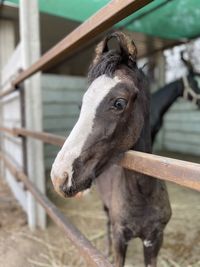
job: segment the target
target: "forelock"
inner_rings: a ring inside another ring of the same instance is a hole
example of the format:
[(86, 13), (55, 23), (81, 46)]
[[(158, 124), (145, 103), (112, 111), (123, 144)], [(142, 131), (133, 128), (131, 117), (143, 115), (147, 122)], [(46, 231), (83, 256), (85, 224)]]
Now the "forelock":
[(117, 50), (111, 50), (107, 52), (102, 54), (96, 64), (91, 64), (90, 69), (89, 67), (88, 78), (89, 82), (91, 82), (93, 81), (100, 76), (105, 74), (106, 75), (109, 77), (113, 77), (114, 73), (118, 67), (122, 62), (122, 57)]

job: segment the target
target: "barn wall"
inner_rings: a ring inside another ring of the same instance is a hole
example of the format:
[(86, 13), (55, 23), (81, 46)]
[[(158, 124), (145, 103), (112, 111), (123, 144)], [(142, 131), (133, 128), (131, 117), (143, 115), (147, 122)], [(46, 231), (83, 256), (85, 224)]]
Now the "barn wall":
[(181, 99), (172, 106), (170, 110), (166, 115), (164, 121), (163, 130), (163, 148), (172, 151), (196, 155), (200, 155), (200, 112), (194, 104), (183, 99)]
[[(3, 125), (10, 128), (15, 127), (21, 127), (20, 101), (18, 92), (17, 92), (3, 99), (1, 102), (3, 112), (2, 125)], [(3, 150), (10, 159), (16, 164), (20, 167), (23, 167), (23, 151), (21, 138), (16, 137), (12, 137), (12, 136), (4, 132), (3, 137)], [(6, 179), (13, 193), (18, 200), (25, 211), (27, 211), (26, 190), (25, 192), (24, 187), (21, 182), (17, 182), (15, 178), (7, 169), (5, 169), (4, 176)]]
[[(21, 24), (21, 41), (15, 49), (15, 30), (14, 23), (10, 21), (0, 21), (0, 83), (1, 87), (0, 89), (4, 91), (9, 89), (12, 81), (19, 71), (21, 69), (25, 69), (37, 59), (36, 55), (39, 50), (36, 34), (39, 32), (35, 30), (38, 23), (30, 23), (32, 16), (28, 16), (24, 7), (30, 7), (30, 11), (37, 17), (36, 2), (27, 1), (23, 0), (25, 5), (21, 5), (23, 11), (20, 17)], [(37, 185), (41, 192), (45, 192), (44, 183), (43, 160), (43, 144), (39, 141), (28, 139), (26, 143), (27, 153), (27, 166), (24, 165), (25, 160), (22, 141), (20, 137), (13, 137), (6, 133), (2, 132), (0, 135), (0, 148), (9, 158), (15, 164), (22, 169), (27, 167), (27, 171), (30, 179)], [(31, 194), (31, 193), (26, 190), (21, 182), (16, 180), (1, 161), (0, 166), (0, 171), (1, 177), (7, 181), (14, 195), (26, 212), (29, 226), (33, 229), (38, 225), (44, 228), (46, 221), (46, 216), (44, 211), (35, 200)], [(25, 81), (25, 119), (26, 117), (25, 125), (28, 129), (41, 130), (37, 125), (41, 125), (41, 119), (39, 111), (41, 111), (40, 104), (41, 99), (40, 94), (40, 85), (38, 82), (38, 75), (35, 75), (34, 77)], [(21, 108), (21, 99), (19, 91), (11, 93), (0, 100), (0, 111), (1, 125), (9, 128), (16, 127), (22, 127)], [(34, 24), (34, 30), (32, 31), (27, 27)], [(38, 18), (34, 18), (36, 22), (38, 21)], [(35, 32), (30, 35), (26, 33)], [(27, 23), (26, 18), (30, 18)], [(36, 82), (36, 76), (37, 78), (37, 85)]]
[[(77, 120), (81, 103), (82, 97), (87, 86), (87, 79), (82, 77), (73, 76), (53, 75), (43, 75), (42, 78), (43, 119), (43, 130), (54, 134), (61, 135), (66, 137), (70, 132), (74, 125)], [(53, 161), (59, 149), (58, 147), (47, 144), (44, 145), (45, 168), (46, 170), (50, 169)]]
[[(20, 99), (19, 92), (15, 92), (0, 100), (1, 112), (1, 125), (11, 128), (14, 127), (21, 127), (21, 116)], [(11, 56), (11, 52), (12, 53), (14, 49), (13, 26), (9, 23), (5, 33), (4, 40), (7, 39), (7, 34), (10, 42), (10, 52), (9, 56), (5, 62), (4, 61), (4, 66), (1, 72), (1, 84), (4, 85), (2, 90), (6, 90), (7, 84), (9, 84), (9, 80), (12, 75), (16, 73), (19, 68), (21, 68), (21, 46), (19, 45)], [(15, 163), (19, 166), (23, 168), (23, 151), (21, 138), (12, 136), (6, 133), (1, 133), (1, 150)], [(15, 177), (3, 166), (1, 172), (1, 176), (6, 179), (13, 193), (18, 200), (26, 212), (27, 210), (26, 192), (21, 182), (16, 181)], [(10, 33), (9, 28), (11, 31)]]

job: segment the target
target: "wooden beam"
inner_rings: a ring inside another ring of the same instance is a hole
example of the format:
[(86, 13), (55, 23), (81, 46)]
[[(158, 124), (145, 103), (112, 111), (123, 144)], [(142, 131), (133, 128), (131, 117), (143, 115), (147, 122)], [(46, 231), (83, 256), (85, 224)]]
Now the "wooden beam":
[[(84, 45), (90, 40), (96, 36), (109, 28), (118, 22), (135, 12), (149, 3), (153, 0), (125, 0), (121, 1), (117, 0), (113, 0), (101, 9), (68, 35), (47, 52), (37, 61), (31, 66), (25, 70), (21, 72), (17, 78), (12, 82), (13, 90), (15, 90), (16, 86), (29, 77), (38, 71), (44, 70), (57, 63), (64, 58), (79, 48)], [(4, 92), (4, 96), (11, 91), (7, 92)], [(1, 93), (0, 97), (2, 97)]]
[(129, 151), (125, 153), (124, 157), (120, 163), (124, 167), (128, 169), (132, 170), (151, 176), (167, 181), (173, 182), (182, 186), (184, 186), (195, 190), (200, 191), (200, 164), (164, 157), (135, 151)]
[(39, 203), (40, 203), (51, 218), (56, 224), (65, 234), (67, 237), (74, 245), (79, 251), (80, 255), (87, 261), (89, 266), (98, 267), (113, 267), (104, 257), (90, 242), (69, 220), (66, 216), (60, 212), (56, 206), (43, 194), (39, 191), (36, 187), (21, 170), (16, 167), (4, 154), (0, 153), (0, 158), (5, 164), (8, 169), (12, 174), (14, 176), (23, 182), (26, 187), (32, 194)]

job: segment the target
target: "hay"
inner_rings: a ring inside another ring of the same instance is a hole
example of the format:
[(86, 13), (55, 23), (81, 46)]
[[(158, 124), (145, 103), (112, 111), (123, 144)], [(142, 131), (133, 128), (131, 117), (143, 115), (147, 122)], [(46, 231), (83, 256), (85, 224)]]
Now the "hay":
[[(30, 234), (24, 233), (22, 233), (22, 236), (36, 243), (40, 244), (46, 248), (46, 253), (40, 253), (38, 259), (36, 260), (32, 258), (28, 258), (28, 262), (34, 265), (34, 267), (63, 267), (82, 266), (86, 266), (84, 265), (83, 265), (82, 261), (75, 257), (74, 256), (77, 252), (75, 248), (72, 246), (68, 247), (67, 245), (67, 241), (63, 243), (63, 245), (59, 244), (59, 248), (58, 249), (58, 245), (54, 245), (49, 242), (51, 242), (48, 235), (47, 234), (45, 240), (36, 236)], [(94, 233), (96, 234), (90, 236), (90, 240), (95, 241), (100, 239), (105, 236), (105, 231), (101, 231), (99, 232)]]

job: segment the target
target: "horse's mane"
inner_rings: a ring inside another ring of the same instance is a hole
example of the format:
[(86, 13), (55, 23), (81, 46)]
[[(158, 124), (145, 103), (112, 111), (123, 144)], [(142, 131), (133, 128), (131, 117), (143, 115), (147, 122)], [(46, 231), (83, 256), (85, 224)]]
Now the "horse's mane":
[(121, 56), (117, 51), (112, 50), (102, 54), (102, 55), (99, 59), (98, 63), (94, 65), (92, 64), (89, 69), (88, 75), (88, 79), (90, 83), (91, 82), (100, 76), (104, 74), (105, 74), (110, 77), (112, 77), (115, 71), (118, 67), (121, 62), (122, 61)]

